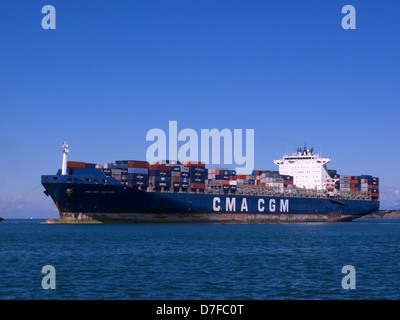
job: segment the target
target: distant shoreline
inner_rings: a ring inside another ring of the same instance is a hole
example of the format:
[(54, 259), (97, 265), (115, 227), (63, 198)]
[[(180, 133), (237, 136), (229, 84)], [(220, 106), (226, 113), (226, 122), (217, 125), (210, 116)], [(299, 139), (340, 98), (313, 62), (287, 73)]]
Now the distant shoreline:
[(380, 210), (378, 211), (362, 217), (363, 218), (382, 218), (387, 219), (400, 218), (400, 209), (395, 209), (397, 210)]

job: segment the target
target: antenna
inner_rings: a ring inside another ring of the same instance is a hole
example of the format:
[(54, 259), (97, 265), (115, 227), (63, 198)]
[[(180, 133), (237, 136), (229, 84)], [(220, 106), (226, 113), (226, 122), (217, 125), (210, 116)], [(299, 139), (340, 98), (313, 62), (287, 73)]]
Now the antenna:
[(62, 167), (62, 175), (66, 175), (67, 165), (67, 155), (69, 151), (68, 148), (68, 146), (65, 139), (64, 142), (62, 146), (63, 150), (63, 154)]

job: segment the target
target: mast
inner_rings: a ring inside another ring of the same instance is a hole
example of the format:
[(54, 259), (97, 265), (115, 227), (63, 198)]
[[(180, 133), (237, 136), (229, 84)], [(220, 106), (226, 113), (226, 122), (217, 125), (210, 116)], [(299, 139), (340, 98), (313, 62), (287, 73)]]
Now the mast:
[(63, 146), (62, 144), (63, 152), (62, 169), (62, 175), (66, 175), (67, 165), (67, 153), (70, 151), (66, 148), (68, 148), (68, 144), (67, 146), (65, 139), (64, 142)]

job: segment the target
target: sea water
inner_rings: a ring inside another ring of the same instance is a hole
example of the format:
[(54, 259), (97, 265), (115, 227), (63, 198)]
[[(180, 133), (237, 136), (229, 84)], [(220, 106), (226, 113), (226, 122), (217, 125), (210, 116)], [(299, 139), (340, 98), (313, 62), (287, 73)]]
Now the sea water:
[[(400, 219), (358, 219), (351, 222), (327, 223), (204, 224), (115, 224), (71, 225), (44, 224), (44, 220), (6, 220), (0, 223), (0, 299), (82, 299), (179, 300), (216, 299), (221, 300), (324, 299), (400, 299)], [(345, 266), (352, 266), (353, 274), (347, 272)], [(50, 266), (54, 272), (50, 273), (44, 266)], [(54, 289), (45, 286), (52, 281)]]

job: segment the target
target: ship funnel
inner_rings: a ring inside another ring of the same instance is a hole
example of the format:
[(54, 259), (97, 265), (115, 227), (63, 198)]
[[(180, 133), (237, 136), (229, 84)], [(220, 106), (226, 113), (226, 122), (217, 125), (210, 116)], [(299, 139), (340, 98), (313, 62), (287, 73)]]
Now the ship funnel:
[(67, 155), (69, 151), (68, 148), (68, 146), (65, 140), (62, 146), (63, 150), (63, 154), (62, 167), (62, 175), (66, 175), (67, 167)]

